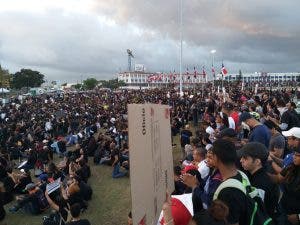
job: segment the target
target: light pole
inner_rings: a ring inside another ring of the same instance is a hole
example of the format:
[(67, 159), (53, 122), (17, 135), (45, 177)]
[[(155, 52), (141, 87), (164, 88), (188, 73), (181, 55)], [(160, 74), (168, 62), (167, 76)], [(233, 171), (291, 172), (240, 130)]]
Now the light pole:
[(182, 83), (182, 35), (183, 15), (182, 8), (183, 4), (183, 0), (180, 0), (180, 77), (179, 75), (180, 81), (180, 96), (183, 96)]
[(213, 77), (213, 88), (215, 85), (215, 76), (214, 61), (214, 55), (216, 52), (216, 50), (214, 49), (209, 52), (212, 54), (212, 69), (213, 75), (212, 73)]

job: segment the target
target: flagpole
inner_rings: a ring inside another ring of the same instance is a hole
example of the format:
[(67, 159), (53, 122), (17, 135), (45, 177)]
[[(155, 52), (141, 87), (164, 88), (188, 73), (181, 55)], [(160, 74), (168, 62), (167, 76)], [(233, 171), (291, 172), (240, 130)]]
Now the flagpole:
[(180, 95), (183, 96), (182, 83), (182, 30), (183, 20), (182, 22), (183, 15), (182, 10), (183, 0), (180, 0)]

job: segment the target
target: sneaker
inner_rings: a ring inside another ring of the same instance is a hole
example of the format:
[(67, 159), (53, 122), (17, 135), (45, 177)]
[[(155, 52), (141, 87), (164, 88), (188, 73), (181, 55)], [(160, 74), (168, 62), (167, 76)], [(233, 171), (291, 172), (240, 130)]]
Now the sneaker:
[(10, 208), (9, 207), (9, 211), (13, 213), (17, 212), (18, 210), (19, 209), (15, 206), (14, 206)]

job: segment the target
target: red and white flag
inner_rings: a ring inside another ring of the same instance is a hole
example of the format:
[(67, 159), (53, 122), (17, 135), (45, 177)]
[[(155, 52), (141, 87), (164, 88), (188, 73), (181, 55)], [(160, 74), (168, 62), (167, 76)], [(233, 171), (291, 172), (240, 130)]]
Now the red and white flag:
[(152, 82), (156, 80), (156, 75), (152, 74), (150, 75), (149, 75), (147, 80), (148, 82)]
[(213, 63), (212, 65), (212, 74), (214, 78), (215, 76), (215, 71)]
[(203, 65), (202, 69), (202, 73), (204, 79), (206, 76), (205, 67)]
[(224, 77), (228, 72), (225, 67), (223, 63), (222, 62), (222, 67), (221, 72)]
[(186, 73), (188, 81), (190, 78), (189, 70), (187, 67), (187, 72)]
[(197, 74), (196, 68), (194, 66), (194, 78), (196, 78)]

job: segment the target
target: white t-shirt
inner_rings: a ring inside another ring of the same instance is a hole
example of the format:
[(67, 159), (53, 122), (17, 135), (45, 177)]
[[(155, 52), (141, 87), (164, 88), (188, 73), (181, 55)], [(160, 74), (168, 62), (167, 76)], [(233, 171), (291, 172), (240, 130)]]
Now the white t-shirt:
[(201, 161), (198, 165), (198, 170), (201, 175), (202, 180), (203, 179), (207, 177), (209, 173), (209, 167), (207, 165), (205, 160)]
[(234, 129), (235, 131), (235, 123), (232, 117), (228, 117), (229, 127), (230, 128)]

